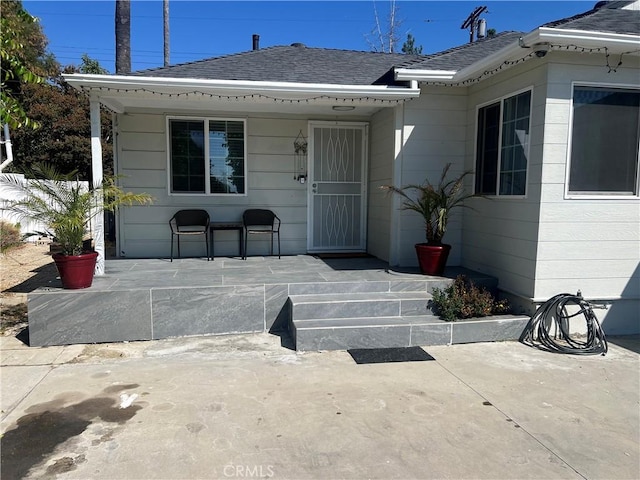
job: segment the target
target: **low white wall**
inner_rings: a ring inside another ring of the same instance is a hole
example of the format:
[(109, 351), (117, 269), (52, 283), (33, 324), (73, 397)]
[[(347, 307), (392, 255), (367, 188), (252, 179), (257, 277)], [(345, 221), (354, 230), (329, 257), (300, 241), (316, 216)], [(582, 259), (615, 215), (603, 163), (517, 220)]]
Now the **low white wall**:
[[(0, 190), (0, 219), (19, 226), (21, 235), (30, 235), (23, 239), (29, 242), (36, 242), (42, 239), (44, 233), (52, 234), (44, 224), (26, 218), (22, 218), (14, 212), (5, 209), (8, 202), (24, 198), (18, 188), (12, 188), (10, 185), (3, 182), (2, 188)], [(2, 176), (11, 181), (24, 185), (30, 183), (23, 174), (12, 174), (2, 173)], [(88, 182), (79, 182), (84, 188), (88, 188)]]

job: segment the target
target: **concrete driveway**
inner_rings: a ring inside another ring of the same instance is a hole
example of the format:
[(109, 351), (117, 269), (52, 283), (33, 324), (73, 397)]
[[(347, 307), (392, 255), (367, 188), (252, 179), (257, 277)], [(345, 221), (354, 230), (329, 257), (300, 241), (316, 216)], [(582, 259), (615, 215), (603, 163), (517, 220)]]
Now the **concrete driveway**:
[(436, 360), (358, 365), (347, 352), (296, 353), (281, 346), (280, 337), (260, 334), (219, 337), (203, 337), (123, 344), (77, 345), (66, 347), (28, 348), (13, 338), (2, 337), (2, 419), (1, 478), (156, 479), (263, 478), (314, 479), (439, 479), (552, 479), (640, 479), (639, 337), (612, 339), (607, 356), (577, 357), (541, 352), (514, 342), (425, 347)]

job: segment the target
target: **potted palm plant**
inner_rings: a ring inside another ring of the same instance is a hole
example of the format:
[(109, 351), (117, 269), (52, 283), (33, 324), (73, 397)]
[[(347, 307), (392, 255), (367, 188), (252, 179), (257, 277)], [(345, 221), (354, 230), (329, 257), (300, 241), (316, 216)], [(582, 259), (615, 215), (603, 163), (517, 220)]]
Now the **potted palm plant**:
[(53, 255), (64, 288), (77, 289), (91, 287), (97, 258), (97, 252), (88, 251), (83, 244), (92, 219), (103, 212), (101, 210), (114, 211), (121, 205), (144, 204), (149, 203), (153, 200), (148, 194), (124, 192), (117, 184), (115, 177), (108, 177), (102, 183), (89, 188), (86, 183), (77, 180), (75, 171), (68, 174), (61, 173), (51, 164), (38, 164), (25, 174), (27, 181), (12, 175), (0, 175), (0, 185), (13, 191), (15, 199), (6, 202), (2, 209), (10, 211), (20, 218), (30, 219), (43, 225), (51, 231), (59, 247), (59, 252)]
[(467, 171), (452, 179), (447, 178), (452, 164), (448, 163), (443, 170), (438, 184), (434, 185), (427, 178), (423, 184), (415, 184), (398, 187), (384, 184), (381, 188), (399, 195), (403, 198), (400, 209), (414, 211), (421, 215), (424, 221), (426, 239), (426, 243), (419, 243), (415, 245), (419, 265), (422, 273), (428, 275), (442, 275), (452, 246), (441, 242), (446, 232), (450, 213), (453, 209), (465, 206), (463, 201), (475, 195), (465, 193), (463, 184), (464, 178), (473, 172)]

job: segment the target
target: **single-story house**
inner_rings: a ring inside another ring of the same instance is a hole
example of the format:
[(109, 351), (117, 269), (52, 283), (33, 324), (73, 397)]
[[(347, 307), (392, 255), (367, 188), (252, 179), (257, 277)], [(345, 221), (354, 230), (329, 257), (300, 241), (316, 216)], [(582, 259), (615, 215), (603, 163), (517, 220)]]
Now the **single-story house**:
[[(640, 123), (640, 1), (600, 2), (587, 12), (543, 25), (528, 33), (508, 31), (435, 54), (420, 56), (312, 48), (301, 44), (263, 48), (225, 56), (120, 75), (70, 74), (64, 79), (90, 97), (93, 133), (98, 138), (100, 104), (113, 112), (115, 172), (122, 175), (125, 188), (152, 193), (155, 204), (124, 209), (117, 218), (117, 255), (124, 257), (168, 257), (170, 250), (169, 218), (180, 208), (205, 208), (215, 221), (238, 221), (246, 208), (271, 208), (282, 220), (282, 253), (366, 252), (397, 266), (417, 265), (413, 245), (424, 240), (423, 223), (413, 213), (399, 210), (399, 200), (378, 188), (386, 183), (398, 186), (438, 177), (444, 165), (451, 162), (456, 173), (473, 169), (467, 187), (486, 198), (472, 198), (453, 220), (445, 238), (453, 247), (449, 263), (498, 277), (500, 289), (527, 312), (557, 293), (581, 291), (585, 298), (611, 306), (599, 314), (608, 333), (640, 333), (640, 192), (639, 179)], [(231, 235), (216, 240), (216, 254), (237, 255), (237, 239)], [(101, 175), (102, 157), (98, 140), (93, 142), (94, 175)], [(202, 255), (201, 243), (183, 244), (183, 254)], [(256, 253), (268, 253), (268, 242), (251, 248)]]

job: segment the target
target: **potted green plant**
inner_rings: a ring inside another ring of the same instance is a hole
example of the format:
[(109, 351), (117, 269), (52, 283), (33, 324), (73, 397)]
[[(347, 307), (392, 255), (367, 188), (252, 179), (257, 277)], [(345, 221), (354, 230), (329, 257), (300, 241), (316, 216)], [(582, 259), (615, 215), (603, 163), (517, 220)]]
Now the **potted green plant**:
[(59, 247), (59, 252), (53, 255), (64, 288), (77, 289), (91, 287), (97, 258), (96, 252), (86, 250), (83, 245), (91, 220), (104, 210), (113, 211), (122, 205), (143, 204), (149, 203), (153, 200), (147, 193), (132, 193), (123, 191), (116, 183), (116, 177), (106, 177), (102, 183), (89, 188), (86, 182), (81, 182), (77, 180), (75, 171), (68, 174), (61, 173), (51, 164), (38, 164), (24, 174), (28, 180), (5, 174), (0, 176), (0, 185), (14, 192), (15, 199), (7, 201), (2, 209), (12, 212), (19, 217), (29, 219), (42, 224), (51, 231)]
[(446, 232), (450, 214), (453, 209), (465, 206), (463, 202), (474, 195), (464, 192), (464, 178), (473, 172), (466, 171), (451, 180), (447, 178), (452, 164), (448, 163), (443, 169), (439, 182), (435, 185), (427, 179), (421, 184), (414, 184), (398, 187), (384, 184), (381, 188), (399, 195), (403, 198), (400, 209), (414, 211), (421, 215), (424, 222), (427, 243), (419, 243), (415, 245), (419, 265), (422, 273), (428, 275), (442, 275), (452, 246), (441, 242)]

